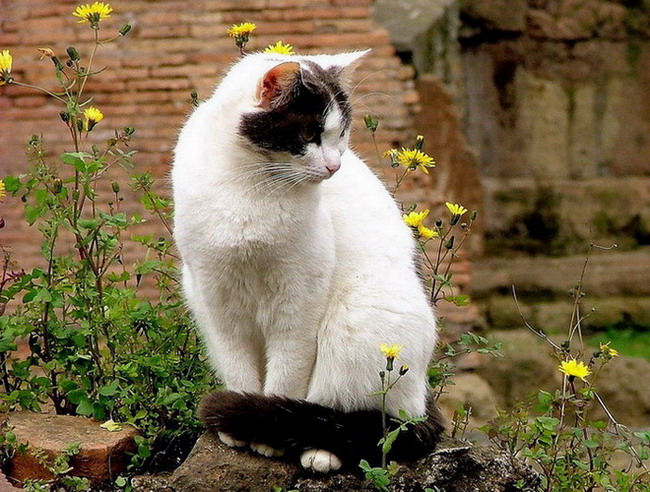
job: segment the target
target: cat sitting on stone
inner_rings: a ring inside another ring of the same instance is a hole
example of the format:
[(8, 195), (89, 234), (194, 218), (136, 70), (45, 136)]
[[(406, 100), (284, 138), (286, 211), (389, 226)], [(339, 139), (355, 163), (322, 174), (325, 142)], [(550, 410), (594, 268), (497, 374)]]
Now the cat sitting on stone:
[(404, 347), (395, 366), (408, 365), (409, 371), (387, 395), (387, 414), (397, 416), (400, 409), (413, 417), (428, 415), (428, 419), (400, 434), (391, 451), (391, 459), (411, 459), (430, 451), (442, 429), (440, 415), (430, 398), (427, 371), (436, 340), (436, 322), (416, 269), (416, 244), (393, 199), (376, 176), (348, 147), (352, 113), (345, 85), (349, 72), (365, 51), (335, 55), (295, 56), (261, 53), (246, 56), (231, 68), (210, 99), (201, 104), (184, 125), (176, 147), (172, 175), (175, 206), (175, 239), (183, 261), (182, 277), (185, 297), (201, 331), (212, 362), (228, 390), (211, 393), (201, 402), (200, 417), (229, 446), (248, 446), (265, 456), (295, 455), (305, 468), (323, 472), (357, 466), (361, 457), (373, 461), (380, 455), (381, 407), (379, 371), (387, 365), (380, 344), (398, 344)]

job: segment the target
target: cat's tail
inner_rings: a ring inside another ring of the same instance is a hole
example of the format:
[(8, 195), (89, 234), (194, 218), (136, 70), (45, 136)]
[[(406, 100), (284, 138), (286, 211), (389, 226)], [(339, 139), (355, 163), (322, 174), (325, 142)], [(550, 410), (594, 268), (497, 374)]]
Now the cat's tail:
[[(342, 461), (344, 466), (356, 466), (362, 458), (373, 464), (379, 464), (381, 450), (378, 444), (383, 435), (381, 413), (377, 410), (368, 410), (345, 412), (303, 400), (298, 400), (284, 397), (226, 391), (217, 391), (203, 397), (199, 410), (199, 416), (209, 429), (228, 434), (231, 438), (248, 443), (263, 444), (286, 453), (298, 455), (310, 449), (325, 450), (334, 454)], [(406, 430), (400, 432), (389, 453), (389, 459), (399, 461), (416, 459), (430, 452), (438, 441), (444, 426), (442, 417), (434, 401), (430, 400), (427, 406), (427, 419), (423, 422), (409, 425)], [(397, 426), (387, 418), (389, 427), (393, 429)]]

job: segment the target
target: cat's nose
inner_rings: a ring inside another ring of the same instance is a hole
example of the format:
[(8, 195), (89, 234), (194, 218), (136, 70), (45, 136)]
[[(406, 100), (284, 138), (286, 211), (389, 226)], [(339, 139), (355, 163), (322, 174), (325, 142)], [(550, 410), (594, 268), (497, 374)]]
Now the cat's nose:
[(340, 159), (336, 159), (338, 160), (328, 160), (325, 166), (328, 171), (330, 176), (331, 176), (338, 170), (340, 169), (341, 163)]

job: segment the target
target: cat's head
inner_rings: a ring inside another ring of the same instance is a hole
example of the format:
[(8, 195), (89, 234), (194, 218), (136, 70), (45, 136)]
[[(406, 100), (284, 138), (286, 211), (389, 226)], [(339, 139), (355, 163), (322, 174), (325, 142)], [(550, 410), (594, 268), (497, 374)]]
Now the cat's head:
[(348, 75), (356, 63), (366, 52), (355, 52), (336, 55), (323, 55), (299, 57), (270, 54), (258, 54), (253, 56), (262, 58), (264, 68), (257, 81), (254, 96), (254, 107), (242, 114), (238, 129), (246, 145), (250, 145), (262, 161), (268, 162), (268, 169), (271, 174), (289, 177), (294, 181), (320, 181), (333, 175), (341, 166), (341, 156), (348, 146), (351, 117), (351, 109), (346, 88)]

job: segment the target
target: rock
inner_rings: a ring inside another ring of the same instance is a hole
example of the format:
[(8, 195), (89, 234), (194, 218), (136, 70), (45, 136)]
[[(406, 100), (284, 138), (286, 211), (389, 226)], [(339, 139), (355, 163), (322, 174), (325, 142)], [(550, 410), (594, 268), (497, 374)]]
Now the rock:
[(526, 0), (461, 0), (461, 13), (468, 18), (471, 22), (480, 24), (485, 28), (492, 30), (519, 32), (525, 31), (526, 25), (526, 15), (528, 7)]
[(511, 408), (518, 402), (540, 389), (551, 391), (559, 386), (561, 379), (561, 374), (557, 368), (558, 363), (554, 359), (552, 355), (552, 349), (540, 338), (528, 331), (519, 330), (517, 331), (500, 331), (490, 333), (489, 338), (502, 343), (502, 358), (485, 358), (483, 365), (476, 370), (477, 374), (490, 384), (495, 394), (500, 408)]
[[(650, 425), (650, 385), (646, 384), (645, 379), (650, 372), (650, 361), (638, 358), (620, 356), (609, 362), (599, 374), (595, 384), (596, 389), (614, 416), (620, 423), (630, 427), (647, 429)], [(594, 406), (590, 415), (594, 419), (607, 420), (604, 410), (599, 406)]]
[(12, 486), (12, 485), (6, 478), (5, 474), (1, 471), (0, 472), (0, 491), (3, 492), (12, 492), (22, 490), (17, 488)]
[(281, 461), (273, 461), (251, 452), (245, 452), (224, 446), (212, 433), (205, 433), (199, 439), (187, 459), (172, 475), (171, 483), (176, 490), (191, 492), (211, 491), (215, 490), (215, 484), (219, 484), (219, 490), (225, 491), (252, 492), (267, 492), (275, 486), (284, 487), (293, 481), (298, 471), (297, 466)]
[(166, 473), (158, 474), (159, 475), (150, 474), (135, 476), (131, 479), (131, 484), (133, 492), (176, 492), (169, 483), (170, 474)]
[[(474, 263), (472, 283), (474, 296), (497, 291), (507, 293), (511, 291), (511, 286), (515, 286), (520, 294), (527, 293), (537, 295), (550, 293), (559, 297), (566, 296), (570, 288), (578, 281), (585, 258), (584, 254), (560, 258), (536, 257), (529, 258), (509, 256), (505, 258), (484, 258)], [(591, 256), (585, 276), (583, 289), (589, 294), (596, 293), (601, 297), (630, 295), (639, 297), (650, 296), (650, 284), (648, 280), (650, 273), (650, 248), (644, 247), (635, 251), (621, 252), (611, 251)]]
[(480, 425), (497, 416), (496, 405), (496, 399), (492, 387), (482, 378), (479, 375), (471, 373), (462, 373), (456, 374), (452, 381), (454, 384), (445, 388), (445, 393), (440, 397), (439, 402), (444, 415), (448, 420), (457, 408), (462, 405), (466, 408), (471, 407), (474, 422), (470, 422), (470, 429)]
[[(347, 491), (368, 492), (375, 490), (368, 482), (358, 475), (347, 473), (318, 476), (305, 472), (295, 464), (256, 456), (251, 452), (227, 448), (212, 434), (206, 433), (198, 440), (194, 449), (184, 464), (175, 471), (169, 482), (176, 492), (193, 492), (234, 491), (267, 492), (275, 486), (288, 490), (296, 489), (305, 492)], [(519, 462), (510, 460), (506, 454), (491, 447), (473, 446), (467, 443), (445, 438), (429, 456), (409, 465), (402, 465), (398, 474), (392, 479), (391, 492), (421, 492), (428, 487), (447, 492), (495, 492), (513, 490), (516, 482), (520, 480), (527, 486), (534, 487), (538, 482), (537, 473)]]
[(48, 458), (53, 458), (63, 452), (64, 447), (72, 443), (81, 442), (80, 453), (70, 458), (71, 475), (88, 478), (93, 484), (98, 485), (115, 477), (125, 470), (130, 460), (126, 454), (135, 450), (134, 436), (138, 433), (133, 427), (126, 426), (121, 430), (112, 432), (100, 427), (100, 423), (84, 417), (52, 415), (29, 412), (16, 412), (9, 415), (7, 422), (15, 434), (19, 443), (29, 443), (28, 451), (24, 455), (16, 454), (8, 463), (7, 474), (12, 480), (21, 481), (28, 479), (50, 479), (53, 475), (37, 461), (32, 450), (43, 451)]

